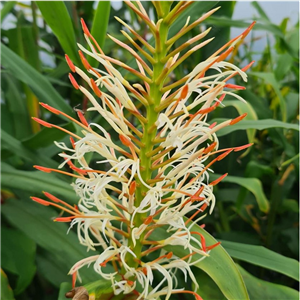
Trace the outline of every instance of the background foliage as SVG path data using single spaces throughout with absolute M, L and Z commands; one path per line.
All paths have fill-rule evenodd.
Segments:
M 108 2 L 79 1 L 60 2 L 30 2 L 26 4 L 14 1 L 2 2 L 1 18 L 2 26 L 10 13 L 16 18 L 9 30 L 5 25 L 1 30 L 1 101 L 2 205 L 2 244 L 1 299 L 25 300 L 30 299 L 64 299 L 64 293 L 70 289 L 70 278 L 67 274 L 71 265 L 86 255 L 86 249 L 78 244 L 76 233 L 72 231 L 66 234 L 69 225 L 50 221 L 60 212 L 33 203 L 28 196 L 38 196 L 44 190 L 58 195 L 72 203 L 78 201 L 67 178 L 34 171 L 32 165 L 37 164 L 55 168 L 59 164 L 58 149 L 53 145 L 53 141 L 67 141 L 66 135 L 54 129 L 40 128 L 39 124 L 31 122 L 31 116 L 36 116 L 74 131 L 74 126 L 58 116 L 50 115 L 39 106 L 37 102 L 44 102 L 73 115 L 75 107 L 85 111 L 88 105 L 87 100 L 71 86 L 67 77 L 69 69 L 63 57 L 66 52 L 77 65 L 81 64 L 77 51 L 76 42 L 85 44 L 79 23 L 82 16 L 106 53 L 119 60 L 130 61 L 131 56 L 105 37 L 107 32 L 125 42 L 125 38 L 120 34 L 121 25 L 113 19 L 115 15 L 134 23 L 139 32 L 147 33 L 143 23 L 124 6 L 116 12 Z M 217 205 L 213 214 L 205 219 L 207 231 L 219 241 L 237 264 L 251 299 L 298 299 L 299 262 L 298 220 L 299 210 L 298 198 L 299 164 L 299 67 L 299 22 L 288 28 L 288 19 L 284 19 L 279 26 L 271 23 L 268 16 L 256 1 L 252 3 L 258 13 L 257 22 L 252 36 L 244 42 L 229 60 L 242 67 L 255 58 L 256 62 L 251 69 L 246 91 L 240 91 L 240 95 L 247 100 L 247 104 L 229 98 L 224 101 L 225 107 L 210 114 L 211 121 L 231 118 L 240 113 L 249 112 L 244 121 L 223 130 L 220 134 L 221 146 L 231 147 L 254 141 L 254 146 L 242 155 L 233 153 L 214 168 L 212 179 L 224 173 L 229 173 L 216 190 Z M 212 26 L 211 35 L 216 37 L 212 43 L 186 60 L 176 72 L 176 77 L 180 78 L 198 62 L 202 60 L 229 40 L 230 30 L 233 26 L 242 30 L 250 24 L 250 20 L 231 20 L 236 3 L 232 1 L 195 2 L 186 16 L 190 15 L 192 20 L 199 17 L 200 12 L 221 5 L 221 9 L 201 27 Z M 218 288 L 203 267 L 194 269 L 201 286 L 199 294 L 205 299 L 232 299 L 226 291 L 226 280 Z M 255 50 L 256 34 L 257 29 L 263 30 L 268 39 L 265 49 L 259 53 Z M 83 273 L 84 284 L 98 279 L 91 269 Z M 102 122 L 98 116 L 89 111 L 85 117 L 96 122 Z M 185 21 L 182 17 L 174 26 L 173 30 L 178 31 Z M 199 26 L 187 34 L 193 36 L 199 33 Z M 151 2 L 144 2 L 145 6 L 151 9 Z M 207 258 L 207 269 L 212 268 Z

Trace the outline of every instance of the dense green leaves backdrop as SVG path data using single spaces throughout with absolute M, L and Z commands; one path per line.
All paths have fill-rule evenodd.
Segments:
M 32 202 L 29 197 L 33 195 L 38 196 L 44 191 L 52 192 L 71 203 L 76 203 L 77 199 L 66 177 L 39 173 L 33 169 L 34 163 L 55 168 L 61 162 L 52 141 L 67 141 L 66 135 L 54 129 L 41 128 L 30 119 L 33 115 L 63 126 L 69 130 L 76 131 L 75 125 L 67 123 L 65 119 L 51 115 L 39 107 L 38 102 L 44 102 L 72 115 L 74 106 L 86 111 L 88 101 L 70 85 L 68 78 L 69 70 L 63 56 L 67 53 L 80 66 L 76 42 L 85 44 L 80 26 L 80 18 L 83 17 L 106 54 L 120 60 L 131 61 L 131 56 L 105 37 L 107 32 L 125 42 L 125 38 L 120 33 L 122 26 L 113 19 L 115 15 L 133 23 L 140 32 L 146 32 L 141 20 L 129 12 L 124 4 L 117 12 L 108 2 L 102 1 L 98 3 L 92 1 L 20 2 L 2 2 L 1 19 L 1 101 L 2 205 L 2 244 L 1 299 L 25 300 L 30 299 L 64 299 L 64 294 L 70 287 L 71 280 L 67 273 L 72 264 L 86 255 L 85 248 L 77 242 L 76 232 L 70 231 L 67 236 L 68 225 L 51 222 L 60 212 Z M 247 89 L 238 93 L 247 100 L 247 104 L 229 98 L 224 101 L 225 107 L 219 108 L 210 115 L 211 121 L 231 118 L 248 111 L 246 120 L 220 132 L 220 143 L 223 148 L 241 145 L 250 142 L 255 145 L 242 155 L 233 153 L 215 167 L 213 178 L 228 171 L 229 175 L 215 190 L 217 202 L 215 212 L 205 218 L 207 232 L 203 231 L 210 245 L 221 239 L 223 245 L 211 251 L 211 256 L 195 267 L 195 273 L 200 284 L 199 294 L 205 299 L 246 299 L 248 293 L 251 299 L 298 299 L 299 262 L 298 220 L 299 142 L 299 23 L 291 25 L 286 18 L 278 25 L 270 23 L 269 12 L 264 12 L 258 2 L 251 2 L 257 13 L 257 23 L 252 34 L 235 52 L 230 60 L 242 68 L 255 58 L 256 62 L 248 73 Z M 231 27 L 238 27 L 242 32 L 253 20 L 231 20 L 236 3 L 232 1 L 198 2 L 194 3 L 172 28 L 174 32 L 178 31 L 190 14 L 192 21 L 211 8 L 221 5 L 221 9 L 203 25 L 212 26 L 211 35 L 217 37 L 211 44 L 191 57 L 176 71 L 175 76 L 180 78 L 198 62 L 229 40 Z M 254 30 L 262 30 L 267 42 L 263 51 L 258 52 L 255 47 L 258 37 Z M 99 279 L 91 268 L 82 273 L 83 285 Z M 89 121 L 101 122 L 101 118 L 90 111 L 86 116 Z M 200 28 L 196 28 L 187 34 L 192 37 L 199 33 Z M 11 26 L 5 26 L 9 16 L 14 16 Z M 103 283 L 99 282 L 88 288 L 103 287 Z M 147 9 L 151 9 L 151 2 L 143 2 Z

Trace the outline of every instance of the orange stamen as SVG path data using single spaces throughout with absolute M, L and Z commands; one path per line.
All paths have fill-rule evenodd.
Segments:
M 240 151 L 252 146 L 253 144 L 254 143 L 250 143 L 239 147 L 235 147 L 234 149 L 235 153 L 236 151 Z
M 69 55 L 65 54 L 65 58 L 67 63 L 69 67 L 72 72 L 75 72 L 75 66 L 68 56 Z
M 102 95 L 102 93 L 98 87 L 93 79 L 91 77 L 90 81 L 94 92 L 95 92 L 96 96 L 101 97 Z
M 51 173 L 52 171 L 53 170 L 49 168 L 36 165 L 33 166 L 33 167 L 38 170 L 48 173 Z
M 213 186 L 217 184 L 224 178 L 229 174 L 227 173 L 225 173 L 225 174 L 221 176 L 217 179 L 211 182 L 209 185 Z
M 79 89 L 79 86 L 77 82 L 71 73 L 70 72 L 68 76 L 71 83 L 75 89 Z
M 48 201 L 46 201 L 37 197 L 30 197 L 32 200 L 40 204 L 45 206 L 49 206 L 51 203 Z
M 32 117 L 33 120 L 46 127 L 51 128 L 53 127 L 53 125 L 47 122 L 35 117 Z
M 245 87 L 233 84 L 226 84 L 223 86 L 231 89 L 241 90 L 245 90 L 247 88 Z
M 89 125 L 83 114 L 80 110 L 77 110 L 77 114 L 81 122 L 84 126 L 89 127 Z
M 229 124 L 229 125 L 233 125 L 237 123 L 243 119 L 247 116 L 247 113 L 245 113 L 240 116 L 232 120 L 231 121 Z
M 55 114 L 59 115 L 61 112 L 57 109 L 56 109 L 53 107 L 45 103 L 40 102 L 39 104 L 46 109 Z
M 129 195 L 133 195 L 135 193 L 136 187 L 136 182 L 134 181 L 132 181 L 129 188 Z
M 82 17 L 80 21 L 81 21 L 82 28 L 84 32 L 87 36 L 90 36 L 91 35 L 89 30 L 84 20 L 83 19 Z
M 89 63 L 84 56 L 81 50 L 78 51 L 78 52 L 82 63 L 87 70 L 93 69 L 92 68 Z

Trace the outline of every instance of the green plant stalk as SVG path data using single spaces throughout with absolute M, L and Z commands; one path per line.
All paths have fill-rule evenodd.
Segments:
M 146 154 L 154 150 L 154 140 L 157 133 L 157 127 L 155 123 L 158 117 L 158 112 L 154 109 L 160 105 L 161 99 L 163 94 L 162 89 L 165 78 L 157 82 L 157 79 L 161 74 L 164 68 L 165 64 L 161 62 L 167 53 L 166 41 L 168 36 L 169 26 L 164 20 L 169 12 L 170 5 L 163 5 L 162 9 L 164 14 L 159 30 L 159 35 L 155 36 L 155 48 L 154 59 L 155 61 L 152 66 L 153 70 L 152 82 L 150 85 L 150 95 L 151 103 L 146 108 L 146 116 L 147 122 L 144 126 L 144 131 L 142 139 L 142 143 L 146 146 L 141 148 L 140 153 L 141 176 L 144 182 L 147 182 L 150 178 L 151 180 L 153 171 L 151 167 L 152 163 L 151 158 Z M 145 187 L 137 178 L 136 198 L 135 199 L 137 208 L 139 206 L 147 192 L 149 188 Z M 130 245 L 139 259 L 142 249 L 142 243 L 144 235 L 143 233 L 134 247 L 131 239 L 130 241 Z M 140 226 L 144 221 L 148 214 L 144 213 L 145 214 L 137 214 L 134 220 L 136 227 Z M 138 263 L 133 261 L 133 257 L 131 263 L 136 267 Z

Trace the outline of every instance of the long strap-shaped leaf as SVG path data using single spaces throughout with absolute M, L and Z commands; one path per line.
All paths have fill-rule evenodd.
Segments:
M 79 57 L 77 53 L 77 50 L 75 34 L 70 16 L 66 7 L 63 1 L 36 1 L 36 3 L 39 8 L 41 12 L 43 17 L 57 38 L 64 51 L 68 54 L 71 59 L 78 64 L 80 64 Z
M 6 46 L 1 43 L 1 64 L 10 71 L 12 75 L 24 83 L 29 85 L 38 98 L 38 100 L 46 103 L 70 115 L 74 115 L 74 111 L 72 109 L 59 94 L 53 87 L 46 78 L 37 71 Z
M 226 241 L 222 241 L 222 245 L 230 255 L 231 257 L 248 262 L 252 264 L 256 265 L 276 271 L 286 275 L 294 279 L 299 281 L 299 263 L 297 260 L 286 257 L 261 246 L 245 244 L 238 243 Z
M 249 298 L 247 290 L 244 282 L 240 273 L 235 264 L 230 256 L 221 245 L 220 245 L 210 251 L 210 256 L 199 262 L 195 266 L 201 269 L 209 275 L 218 286 L 224 295 L 228 300 L 235 300 L 239 299 L 248 300 Z M 201 233 L 205 237 L 206 245 L 212 245 L 218 242 L 213 237 L 198 225 L 194 225 L 191 230 Z M 174 246 L 170 246 L 165 248 L 168 251 L 172 251 L 175 255 L 179 257 L 183 257 L 190 253 L 182 247 Z M 155 240 L 161 240 L 168 237 L 163 235 L 164 231 L 157 229 L 156 234 L 151 237 Z M 193 255 L 194 259 L 198 259 L 200 257 L 197 255 Z M 201 281 L 200 283 L 199 283 L 201 288 Z

